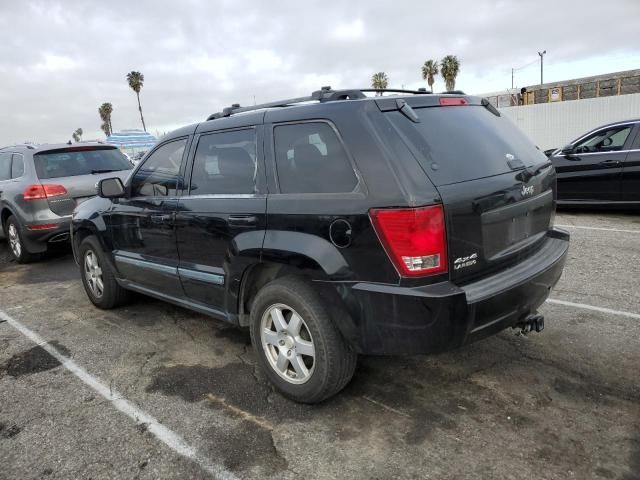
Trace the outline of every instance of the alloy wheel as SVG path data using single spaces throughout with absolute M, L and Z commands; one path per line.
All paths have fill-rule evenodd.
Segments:
M 9 224 L 8 231 L 9 242 L 12 252 L 16 258 L 20 258 L 22 253 L 22 247 L 17 228 L 16 228 L 15 224 L 11 223 Z
M 93 295 L 97 298 L 102 297 L 104 290 L 104 286 L 101 266 L 100 266 L 98 257 L 93 250 L 87 250 L 84 257 L 84 273 L 86 282 Z
M 313 340 L 307 325 L 302 317 L 290 307 L 284 304 L 276 304 L 267 308 L 261 319 L 260 332 L 262 347 L 270 365 L 277 374 L 288 382 L 294 384 L 304 384 L 310 379 L 315 367 L 315 358 L 316 354 Z

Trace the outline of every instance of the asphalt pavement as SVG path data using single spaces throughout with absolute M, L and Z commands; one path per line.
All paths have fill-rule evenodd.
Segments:
M 360 357 L 355 378 L 342 393 L 318 406 L 297 405 L 274 392 L 255 362 L 248 333 L 212 319 L 141 296 L 125 307 L 105 312 L 94 308 L 85 295 L 69 249 L 61 249 L 37 264 L 19 265 L 10 260 L 5 240 L 0 240 L 0 479 L 183 479 L 187 478 L 424 479 L 640 479 L 640 293 L 640 215 L 593 212 L 561 212 L 555 220 L 572 234 L 570 257 L 563 277 L 542 310 L 546 320 L 544 332 L 520 337 L 510 330 L 453 352 L 417 357 Z

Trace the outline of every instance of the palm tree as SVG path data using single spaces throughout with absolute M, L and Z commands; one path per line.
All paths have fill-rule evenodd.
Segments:
M 72 133 L 72 137 L 75 142 L 77 143 L 81 141 L 81 138 L 83 134 L 83 130 L 82 128 L 78 128 Z
M 447 55 L 441 60 L 440 65 L 440 72 L 446 83 L 446 87 L 447 91 L 451 91 L 455 90 L 455 84 L 456 78 L 459 72 L 461 62 L 459 60 L 456 55 Z
M 422 78 L 427 81 L 432 94 L 433 92 L 434 77 L 439 73 L 438 67 L 438 62 L 435 60 L 427 60 L 422 67 Z
M 372 87 L 377 90 L 376 95 L 382 95 L 382 90 L 386 89 L 388 85 L 388 78 L 385 72 L 377 72 L 371 77 Z
M 99 107 L 98 112 L 100 117 L 103 122 L 101 128 L 104 132 L 107 137 L 113 132 L 111 120 L 111 116 L 113 108 L 111 103 L 106 102 Z
M 143 129 L 146 133 L 146 128 L 142 112 L 140 101 L 140 91 L 143 86 L 144 80 L 144 76 L 142 73 L 135 71 L 131 71 L 125 76 L 131 89 L 136 93 L 138 102 L 139 109 L 141 120 L 143 127 Z

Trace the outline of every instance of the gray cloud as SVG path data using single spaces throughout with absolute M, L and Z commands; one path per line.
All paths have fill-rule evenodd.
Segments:
M 0 0 L 0 16 L 3 25 L 0 53 L 0 144 L 24 141 L 65 141 L 77 126 L 86 130 L 85 138 L 100 138 L 97 107 L 107 100 L 114 105 L 113 122 L 115 129 L 140 127 L 135 97 L 124 80 L 127 72 L 134 69 L 145 73 L 145 84 L 141 97 L 149 131 L 162 131 L 202 119 L 232 102 L 252 103 L 254 95 L 258 102 L 307 93 L 327 83 L 335 87 L 366 86 L 374 71 L 386 70 L 394 86 L 420 84 L 419 68 L 424 60 L 454 53 L 463 61 L 461 79 L 505 77 L 510 68 L 535 59 L 537 49 L 547 48 L 554 63 L 613 54 L 640 54 L 638 26 L 640 3 L 636 0 L 611 0 L 604 8 L 601 2 L 580 0 L 527 2 L 503 1 L 460 0 L 447 9 L 447 3 L 415 0 L 393 3 L 358 0 L 349 2 L 305 1 L 129 1 L 91 2 L 76 0 L 54 1 Z M 460 88 L 474 92 L 473 85 L 458 84 Z

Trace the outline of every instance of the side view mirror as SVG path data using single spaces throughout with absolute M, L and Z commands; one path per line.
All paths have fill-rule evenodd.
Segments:
M 574 152 L 574 148 L 573 145 L 569 144 L 566 144 L 561 150 L 562 154 L 567 155 L 569 155 L 573 153 Z
M 117 177 L 104 179 L 99 181 L 97 185 L 97 192 L 99 197 L 106 198 L 116 198 L 123 197 L 125 193 L 125 188 L 123 183 L 121 179 Z

